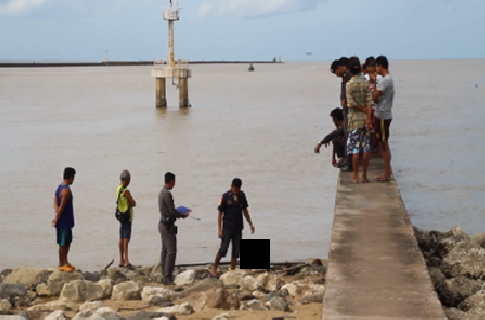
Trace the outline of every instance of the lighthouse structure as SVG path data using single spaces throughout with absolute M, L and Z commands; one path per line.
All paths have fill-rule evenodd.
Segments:
M 183 59 L 175 60 L 174 49 L 174 23 L 180 19 L 180 10 L 178 0 L 176 5 L 172 5 L 172 0 L 170 0 L 170 6 L 163 11 L 163 18 L 168 21 L 168 59 L 156 59 L 154 62 L 154 68 L 152 71 L 152 78 L 156 78 L 156 107 L 167 107 L 166 92 L 166 79 L 178 79 L 179 99 L 179 103 L 180 107 L 190 107 L 188 93 L 188 79 L 191 78 L 191 71 L 189 68 L 189 59 Z

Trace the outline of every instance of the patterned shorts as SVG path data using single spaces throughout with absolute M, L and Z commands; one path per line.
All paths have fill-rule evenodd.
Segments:
M 366 153 L 370 152 L 370 131 L 365 128 L 361 128 L 349 131 L 348 135 L 347 150 L 347 154 L 351 154 Z

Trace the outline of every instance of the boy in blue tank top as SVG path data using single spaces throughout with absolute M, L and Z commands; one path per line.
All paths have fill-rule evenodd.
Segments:
M 74 227 L 73 196 L 70 187 L 73 183 L 76 172 L 74 168 L 68 167 L 64 169 L 63 182 L 60 184 L 55 192 L 53 204 L 56 215 L 52 222 L 52 226 L 56 228 L 57 232 L 57 243 L 59 246 L 59 270 L 68 272 L 72 272 L 75 268 L 67 261 L 67 256 L 72 240 L 72 228 Z

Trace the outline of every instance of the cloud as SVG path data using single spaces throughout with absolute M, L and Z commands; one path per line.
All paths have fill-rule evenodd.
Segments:
M 211 12 L 214 8 L 214 5 L 209 3 L 205 3 L 207 4 L 203 4 L 199 9 L 197 16 L 202 17 L 203 17 L 211 13 Z
M 199 16 L 206 16 L 210 14 L 214 14 L 228 16 L 232 16 L 248 18 L 253 18 L 286 14 L 316 9 L 320 3 L 327 1 L 325 0 L 223 0 L 217 7 L 211 4 L 205 4 L 200 7 L 199 12 Z
M 37 7 L 43 4 L 49 0 L 3 0 L 1 1 L 0 2 L 0 12 L 3 13 L 10 14 L 14 14 L 29 10 L 33 8 Z

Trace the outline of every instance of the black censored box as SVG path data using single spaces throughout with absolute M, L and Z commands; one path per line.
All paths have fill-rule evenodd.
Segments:
M 242 239 L 240 246 L 240 269 L 270 269 L 270 239 Z

